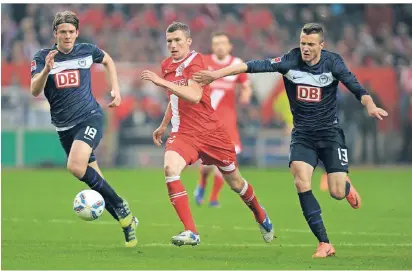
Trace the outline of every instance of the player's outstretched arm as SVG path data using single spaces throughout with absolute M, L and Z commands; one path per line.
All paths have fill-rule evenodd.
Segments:
M 44 89 L 47 81 L 48 76 L 54 65 L 54 59 L 55 55 L 59 52 L 56 50 L 51 50 L 45 58 L 44 67 L 40 73 L 37 73 L 32 77 L 31 82 L 30 90 L 33 96 L 37 97 Z
M 247 71 L 247 67 L 246 63 L 238 63 L 240 64 L 233 65 L 214 71 L 202 70 L 193 74 L 192 78 L 197 82 L 203 86 L 203 85 L 207 85 L 220 78 L 232 75 L 243 73 Z
M 198 103 L 201 99 L 203 94 L 203 90 L 201 86 L 196 82 L 192 80 L 188 80 L 188 86 L 180 85 L 175 84 L 164 79 L 159 77 L 158 75 L 150 71 L 146 70 L 142 72 L 141 77 L 142 80 L 148 80 L 159 86 L 167 89 L 177 96 L 190 102 L 194 103 Z
M 112 107 L 116 107 L 120 105 L 121 101 L 120 88 L 118 82 L 117 72 L 115 64 L 113 60 L 109 54 L 105 52 L 104 53 L 104 57 L 101 63 L 103 64 L 108 74 L 109 80 L 111 87 L 111 95 L 113 99 L 111 103 L 107 106 Z
M 202 85 L 207 85 L 220 78 L 228 76 L 235 75 L 242 73 L 259 73 L 276 72 L 280 71 L 282 63 L 274 60 L 268 59 L 263 60 L 254 60 L 229 66 L 215 71 L 211 71 L 203 70 L 193 74 L 193 79 Z

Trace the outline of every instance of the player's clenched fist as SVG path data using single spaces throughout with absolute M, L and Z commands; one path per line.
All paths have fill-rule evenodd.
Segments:
M 218 78 L 217 77 L 215 73 L 216 72 L 206 70 L 202 70 L 193 74 L 193 80 L 194 80 L 202 85 L 207 85 L 211 83 Z
M 156 74 L 153 72 L 148 70 L 144 70 L 141 75 L 141 79 L 144 80 L 148 80 L 159 86 L 163 85 L 161 83 L 162 79 Z
M 161 146 L 162 142 L 163 143 L 161 138 L 164 133 L 166 129 L 166 127 L 160 126 L 153 132 L 153 140 L 154 142 L 157 146 Z
M 54 63 L 54 58 L 58 52 L 57 50 L 51 50 L 48 54 L 45 59 L 45 66 L 44 68 L 49 74 L 52 69 L 53 69 Z

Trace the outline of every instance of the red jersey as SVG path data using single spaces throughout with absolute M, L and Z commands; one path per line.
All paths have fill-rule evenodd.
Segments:
M 240 148 L 240 138 L 238 133 L 237 124 L 236 101 L 236 84 L 240 83 L 241 84 L 248 81 L 248 75 L 244 73 L 242 74 L 234 75 L 221 78 L 211 83 L 211 100 L 212 106 L 216 111 L 220 121 L 224 123 L 231 137 L 237 148 Z M 214 54 L 205 56 L 205 61 L 209 70 L 213 71 L 237 64 L 242 63 L 241 59 L 229 55 L 224 60 L 219 60 Z
M 181 133 L 193 135 L 200 135 L 211 132 L 222 126 L 214 110 L 211 105 L 210 94 L 210 88 L 208 85 L 203 87 L 203 94 L 199 103 L 195 104 L 189 102 L 168 91 L 172 112 L 172 117 L 171 121 L 172 125 L 172 133 Z M 205 70 L 206 66 L 204 65 L 203 56 L 195 51 L 193 51 L 180 61 L 175 61 L 170 57 L 164 60 L 161 65 L 161 68 L 163 76 L 166 80 L 178 85 L 188 85 L 188 80 L 192 78 L 192 74 L 201 70 Z

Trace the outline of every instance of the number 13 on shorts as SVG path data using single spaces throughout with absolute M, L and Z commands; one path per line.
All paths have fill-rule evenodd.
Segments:
M 343 163 L 348 163 L 347 149 L 338 148 L 338 154 L 339 160 Z

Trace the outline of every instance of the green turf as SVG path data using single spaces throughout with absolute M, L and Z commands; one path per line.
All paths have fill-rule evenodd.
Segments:
M 222 209 L 211 209 L 206 206 L 198 207 L 193 204 L 192 193 L 198 176 L 196 170 L 188 170 L 182 176 L 192 203 L 192 210 L 201 235 L 201 245 L 197 247 L 174 247 L 170 245 L 170 237 L 183 229 L 169 201 L 161 170 L 119 170 L 105 171 L 106 177 L 120 194 L 128 199 L 133 211 L 138 217 L 141 223 L 138 229 L 139 245 L 134 249 L 123 248 L 123 233 L 106 211 L 98 221 L 84 222 L 77 218 L 72 210 L 72 204 L 75 193 L 86 187 L 63 170 L 2 170 L 2 269 L 341 269 L 412 269 L 412 223 L 411 206 L 412 170 L 381 169 L 364 171 L 353 171 L 352 178 L 362 196 L 363 206 L 358 210 L 352 210 L 345 200 L 338 202 L 319 190 L 319 172 L 315 176 L 314 191 L 323 209 L 323 216 L 329 235 L 337 251 L 336 257 L 318 260 L 310 258 L 318 243 L 309 231 L 302 215 L 291 177 L 287 171 L 271 170 L 243 170 L 243 176 L 253 184 L 259 200 L 266 208 L 276 228 L 278 238 L 270 244 L 265 244 L 249 210 L 228 187 L 223 188 L 221 200 Z

